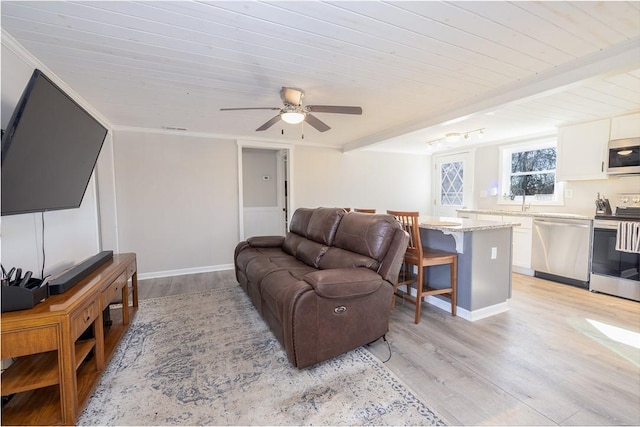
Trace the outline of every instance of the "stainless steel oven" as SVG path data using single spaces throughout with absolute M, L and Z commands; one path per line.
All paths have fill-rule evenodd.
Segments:
M 619 208 L 614 215 L 597 215 L 594 221 L 592 251 L 592 271 L 589 290 L 619 296 L 640 302 L 640 254 L 620 251 L 616 250 L 616 244 L 618 225 L 619 221 L 640 221 L 640 208 L 633 208 L 639 210 L 626 212 L 627 216 L 622 216 Z

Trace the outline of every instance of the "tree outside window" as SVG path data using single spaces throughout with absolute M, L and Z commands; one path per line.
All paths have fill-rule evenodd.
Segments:
M 521 203 L 520 196 L 524 196 L 527 203 L 539 205 L 564 205 L 564 183 L 556 181 L 556 141 L 552 139 L 540 139 L 524 143 L 504 146 L 500 147 L 500 176 L 498 186 L 498 191 L 501 196 L 498 200 L 498 204 L 512 204 Z
M 545 195 L 553 195 L 555 190 L 556 147 L 547 148 L 516 152 L 511 153 L 510 194 L 523 194 L 519 191 L 524 190 L 526 196 Z

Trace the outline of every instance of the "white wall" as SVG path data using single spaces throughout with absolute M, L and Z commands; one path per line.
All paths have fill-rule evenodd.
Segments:
M 573 197 L 565 199 L 565 206 L 531 206 L 531 212 L 549 212 L 572 213 L 586 215 L 595 215 L 595 199 L 598 192 L 610 199 L 613 208 L 618 205 L 616 194 L 633 192 L 640 193 L 640 175 L 623 177 L 613 177 L 603 180 L 573 181 L 565 182 L 565 193 L 573 193 Z M 475 157 L 474 205 L 469 208 L 481 209 L 518 210 L 520 206 L 514 207 L 496 204 L 499 196 L 489 196 L 491 189 L 497 187 L 499 164 L 499 146 L 490 146 L 477 149 Z M 488 195 L 481 194 L 484 190 Z
M 45 227 L 45 241 L 46 257 L 45 274 L 55 274 L 93 255 L 100 250 L 99 238 L 98 210 L 95 189 L 95 180 L 93 177 L 89 184 L 80 208 L 44 213 Z M 5 216 L 1 218 L 1 262 L 6 267 L 20 267 L 25 271 L 30 270 L 34 272 L 34 277 L 39 277 L 42 266 L 42 250 L 41 213 Z M 3 35 L 1 57 L 1 79 L 2 83 L 1 106 L 2 128 L 6 127 L 21 94 L 35 67 L 42 69 L 51 79 L 64 87 L 63 83 L 42 66 L 30 55 L 8 40 Z M 76 98 L 81 105 L 88 106 Z
M 214 139 L 192 136 L 142 132 L 116 131 L 114 135 L 114 151 L 118 221 L 118 238 L 121 252 L 136 252 L 141 277 L 181 274 L 188 272 L 209 271 L 222 268 L 231 268 L 233 260 L 233 250 L 238 241 L 238 200 L 237 147 L 235 141 Z
M 430 214 L 432 210 L 430 203 L 432 190 L 431 179 L 431 157 L 424 155 L 395 154 L 371 151 L 358 151 L 346 153 L 334 150 L 303 146 L 296 146 L 293 169 L 295 207 L 331 206 L 357 208 L 375 208 L 380 214 L 390 210 L 418 211 L 424 214 Z
M 137 252 L 140 277 L 156 277 L 231 268 L 233 261 L 233 251 L 239 239 L 238 208 L 237 149 L 236 142 L 191 135 L 126 131 L 114 132 L 114 149 L 118 219 L 118 238 L 122 252 Z M 429 156 L 393 154 L 362 151 L 346 154 L 330 149 L 296 146 L 292 170 L 294 183 L 293 208 L 327 206 L 376 208 L 380 213 L 390 209 L 428 211 L 431 188 L 429 174 L 431 161 Z

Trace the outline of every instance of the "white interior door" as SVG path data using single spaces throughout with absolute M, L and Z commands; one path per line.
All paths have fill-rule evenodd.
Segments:
M 267 144 L 251 143 L 238 141 L 239 199 L 240 226 L 239 235 L 240 241 L 252 236 L 275 235 L 286 235 L 289 207 L 291 203 L 290 190 L 292 186 L 290 169 L 292 152 L 289 146 L 278 144 Z
M 473 163 L 474 159 L 473 152 L 467 152 L 437 156 L 434 157 L 434 172 L 433 181 L 435 185 L 434 192 L 434 216 L 457 217 L 457 209 L 471 206 L 472 202 L 473 188 Z

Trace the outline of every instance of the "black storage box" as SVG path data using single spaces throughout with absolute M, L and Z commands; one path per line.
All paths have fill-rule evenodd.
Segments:
M 43 281 L 40 279 L 32 278 L 27 282 L 27 287 L 11 286 L 1 286 L 1 312 L 7 312 L 28 309 L 32 308 L 44 299 L 49 297 L 49 286 L 38 286 Z

